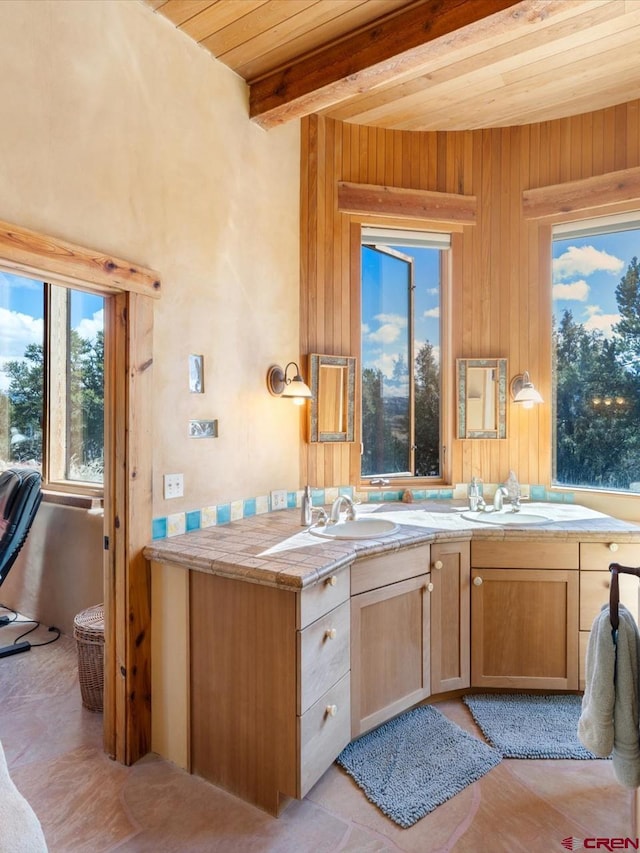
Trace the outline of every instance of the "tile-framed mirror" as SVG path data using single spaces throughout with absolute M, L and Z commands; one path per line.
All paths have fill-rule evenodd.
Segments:
M 506 439 L 507 358 L 473 359 L 456 359 L 457 389 L 457 439 Z
M 309 357 L 310 383 L 313 396 L 310 409 L 310 442 L 354 442 L 355 392 L 356 357 L 312 354 Z

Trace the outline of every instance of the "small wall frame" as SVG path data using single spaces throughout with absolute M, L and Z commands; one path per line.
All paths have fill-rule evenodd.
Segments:
M 457 359 L 457 439 L 505 439 L 507 434 L 506 413 L 507 391 L 507 358 L 497 358 L 493 359 Z
M 310 442 L 353 442 L 355 426 L 355 379 L 356 357 L 312 354 L 309 356 L 310 382 L 313 395 L 310 408 Z

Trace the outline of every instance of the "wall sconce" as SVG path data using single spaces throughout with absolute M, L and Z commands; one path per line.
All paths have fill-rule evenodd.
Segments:
M 300 374 L 298 365 L 294 362 L 291 362 L 286 365 L 284 372 L 279 365 L 274 365 L 269 368 L 267 375 L 267 386 L 270 393 L 275 396 L 280 396 L 293 399 L 294 404 L 302 405 L 306 399 L 311 399 L 313 395 L 310 389 L 305 383 Z M 287 378 L 287 372 L 292 365 L 295 369 L 295 375 L 291 378 Z
M 521 404 L 523 408 L 532 408 L 534 404 L 538 404 L 544 402 L 540 394 L 535 388 L 530 379 L 528 372 L 526 370 L 523 374 L 519 374 L 514 377 L 510 384 L 510 390 L 512 398 L 515 403 Z

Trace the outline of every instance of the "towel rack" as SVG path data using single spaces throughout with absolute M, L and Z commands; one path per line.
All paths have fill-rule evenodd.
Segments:
M 618 629 L 619 623 L 619 584 L 618 577 L 619 573 L 633 575 L 640 578 L 640 568 L 627 567 L 613 562 L 609 567 L 611 574 L 609 609 L 611 625 L 614 631 Z

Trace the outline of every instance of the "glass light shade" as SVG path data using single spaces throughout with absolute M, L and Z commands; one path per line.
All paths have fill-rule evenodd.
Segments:
M 305 399 L 309 399 L 313 396 L 310 389 L 298 374 L 286 384 L 281 396 L 289 398 L 294 398 L 294 401 L 301 405 Z
M 522 386 L 514 396 L 514 402 L 521 404 L 525 408 L 532 408 L 534 404 L 539 404 L 544 402 L 542 397 L 538 391 L 535 388 L 530 380 L 529 374 L 525 371 L 522 377 Z

